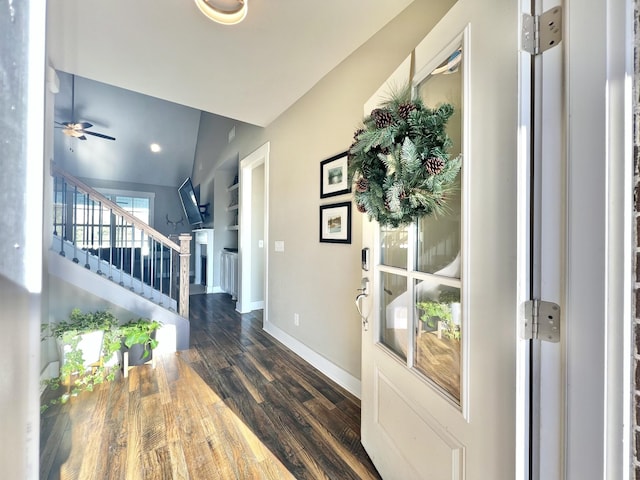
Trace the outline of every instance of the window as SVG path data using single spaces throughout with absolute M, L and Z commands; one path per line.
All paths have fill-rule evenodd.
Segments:
M 153 206 L 154 194 L 143 192 L 107 191 L 102 193 L 121 208 L 146 224 L 153 226 Z M 141 247 L 145 256 L 147 253 L 149 243 L 144 241 L 144 237 L 141 230 L 137 229 L 132 223 L 126 221 L 120 217 L 113 216 L 110 221 L 113 226 L 111 233 L 111 244 L 116 247 Z

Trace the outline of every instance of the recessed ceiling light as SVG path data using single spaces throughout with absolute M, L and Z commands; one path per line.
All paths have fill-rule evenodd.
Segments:
M 162 149 L 160 145 L 156 143 L 152 143 L 151 145 L 150 143 L 150 148 L 151 152 L 156 153 L 160 152 Z
M 247 4 L 248 0 L 195 0 L 195 3 L 203 14 L 212 20 L 219 23 L 227 25 L 233 25 L 241 22 L 246 17 L 247 11 Z

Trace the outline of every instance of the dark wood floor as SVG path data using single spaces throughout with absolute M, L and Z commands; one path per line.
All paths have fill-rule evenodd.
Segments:
M 85 392 L 65 405 L 52 407 L 41 416 L 41 479 L 227 479 L 375 479 L 380 478 L 361 446 L 359 434 L 360 412 L 359 401 L 262 331 L 261 312 L 237 315 L 228 294 L 191 295 L 191 350 L 159 357 L 155 371 L 148 365 L 134 368 L 127 379 L 122 376 L 92 392 Z

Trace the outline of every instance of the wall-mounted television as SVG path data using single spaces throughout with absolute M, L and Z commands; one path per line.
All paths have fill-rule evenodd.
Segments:
M 199 201 L 196 197 L 190 176 L 188 177 L 179 188 L 178 191 L 187 220 L 192 226 L 202 226 L 204 220 L 199 207 Z

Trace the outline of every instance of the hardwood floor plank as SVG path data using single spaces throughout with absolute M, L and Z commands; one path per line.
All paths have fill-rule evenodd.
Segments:
M 142 446 L 142 451 L 146 452 L 161 448 L 167 444 L 166 433 L 166 421 L 159 394 L 154 395 L 141 397 L 140 407 Z
M 242 357 L 247 360 L 251 363 L 267 382 L 271 381 L 275 378 L 271 374 L 269 370 L 265 367 L 263 363 L 257 360 L 255 356 L 248 350 Z
M 67 414 L 60 414 L 58 415 L 46 415 L 43 419 L 41 431 L 40 454 L 40 473 L 39 478 L 46 479 L 50 477 L 49 474 L 53 469 L 55 461 L 61 446 L 65 432 L 68 431 L 69 417 Z
M 318 389 L 309 382 L 303 372 L 291 365 L 290 362 L 284 362 L 281 358 L 275 362 L 279 365 L 287 372 L 287 376 L 292 376 L 295 380 L 297 385 L 299 385 L 309 394 L 314 398 L 322 403 L 327 409 L 331 409 L 335 408 L 335 404 L 318 390 Z M 310 400 L 310 398 L 305 399 L 300 399 L 303 403 Z
M 260 393 L 253 383 L 248 377 L 241 369 L 234 365 L 231 367 L 233 372 L 240 381 L 247 391 L 252 397 L 256 403 L 262 403 L 263 399 Z
M 238 398 L 236 399 L 229 399 L 226 403 L 229 408 L 237 415 L 256 437 L 259 442 L 282 462 L 287 466 L 291 468 L 293 474 L 298 468 L 302 468 L 300 464 L 294 461 L 296 455 L 303 447 L 296 441 L 294 437 L 283 430 L 283 426 L 269 416 L 261 404 L 259 405 L 245 398 Z
M 189 480 L 190 477 L 186 459 L 183 448 L 182 441 L 178 440 L 179 441 L 170 441 L 167 446 L 170 454 L 171 468 L 171 472 L 172 474 L 170 478 L 177 480 Z
M 129 395 L 127 417 L 126 421 L 128 434 L 127 437 L 126 477 L 127 479 L 135 480 L 143 478 L 142 473 L 142 466 L 140 462 L 140 456 L 143 451 L 142 432 L 142 420 L 139 414 L 141 407 L 141 400 L 139 392 L 136 388 L 132 390 L 132 385 L 137 385 L 136 379 L 138 374 L 130 375 L 129 376 Z M 132 370 L 134 373 L 137 369 Z
M 88 427 L 90 433 L 84 440 L 85 453 L 82 457 L 82 466 L 79 474 L 79 478 L 90 478 L 95 475 L 105 478 L 109 477 L 110 466 L 109 457 L 112 444 L 117 449 L 117 438 L 119 429 L 114 429 L 114 423 L 102 413 L 110 407 L 113 407 L 114 402 L 121 403 L 119 399 L 112 399 L 110 384 L 106 383 L 99 386 L 97 390 L 92 393 L 98 400 L 91 414 Z M 112 478 L 118 478 L 118 476 L 113 476 Z M 119 413 L 116 409 L 116 415 Z M 115 440 L 114 444 L 110 443 Z
M 143 469 L 143 478 L 146 480 L 169 480 L 173 478 L 173 472 L 171 466 L 171 454 L 167 446 L 149 450 L 142 453 L 143 457 L 142 465 Z

